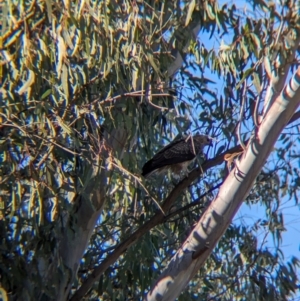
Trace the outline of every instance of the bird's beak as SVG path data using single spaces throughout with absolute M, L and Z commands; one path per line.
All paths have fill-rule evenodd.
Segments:
M 213 144 L 213 139 L 209 138 L 208 137 L 209 140 L 207 144 L 209 146 L 213 146 L 213 145 L 212 142 Z

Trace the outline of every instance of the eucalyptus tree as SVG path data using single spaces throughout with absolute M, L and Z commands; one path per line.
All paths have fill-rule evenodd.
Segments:
M 294 257 L 287 261 L 281 249 L 282 233 L 285 229 L 281 207 L 283 202 L 297 203 L 299 179 L 299 133 L 297 128 L 300 72 L 298 68 L 300 32 L 297 2 L 248 1 L 243 8 L 231 3 L 220 4 L 215 1 L 43 1 L 7 1 L 2 4 L 1 70 L 0 129 L 1 272 L 1 293 L 13 300 L 164 300 L 269 300 L 290 300 L 298 290 L 298 260 Z M 215 140 L 205 157 L 197 157 L 188 176 L 176 181 L 169 175 L 148 179 L 141 178 L 141 168 L 161 147 L 178 137 L 197 130 Z M 266 218 L 249 224 L 231 222 L 243 200 L 251 207 L 258 203 Z M 267 236 L 272 236 L 276 249 L 272 252 L 266 243 Z

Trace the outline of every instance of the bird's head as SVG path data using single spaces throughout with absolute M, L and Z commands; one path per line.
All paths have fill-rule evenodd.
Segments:
M 210 145 L 211 147 L 213 139 L 211 137 L 204 135 L 198 134 L 197 132 L 197 134 L 193 136 L 194 143 L 200 146 L 201 145 L 202 147 Z

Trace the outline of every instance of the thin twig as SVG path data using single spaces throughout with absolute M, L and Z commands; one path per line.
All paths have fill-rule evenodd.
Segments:
M 161 222 L 162 223 L 166 222 L 167 221 L 174 216 L 179 214 L 180 213 L 198 205 L 202 200 L 202 199 L 210 193 L 214 191 L 216 189 L 220 187 L 223 183 L 223 180 L 222 182 L 214 186 L 210 189 L 198 197 L 197 200 L 196 200 L 189 204 L 182 207 L 175 211 L 170 213 L 166 216 L 165 217 Z
M 241 104 L 239 120 L 237 127 L 237 133 L 238 139 L 240 144 L 245 151 L 246 147 L 241 138 L 241 125 L 243 117 L 245 104 L 246 97 L 247 85 L 247 81 L 245 80 L 243 88 L 242 97 L 242 104 Z

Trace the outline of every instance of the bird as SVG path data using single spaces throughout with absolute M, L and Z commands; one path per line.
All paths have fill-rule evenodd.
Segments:
M 188 166 L 195 157 L 200 153 L 201 153 L 204 147 L 211 144 L 212 138 L 205 135 L 195 134 L 197 135 L 191 136 L 191 135 L 186 138 L 182 138 L 178 140 L 173 141 L 158 152 L 152 159 L 145 163 L 142 169 L 142 174 L 146 179 L 152 175 L 162 174 L 170 169 L 172 173 L 175 177 L 180 177 L 181 171 L 186 172 Z

